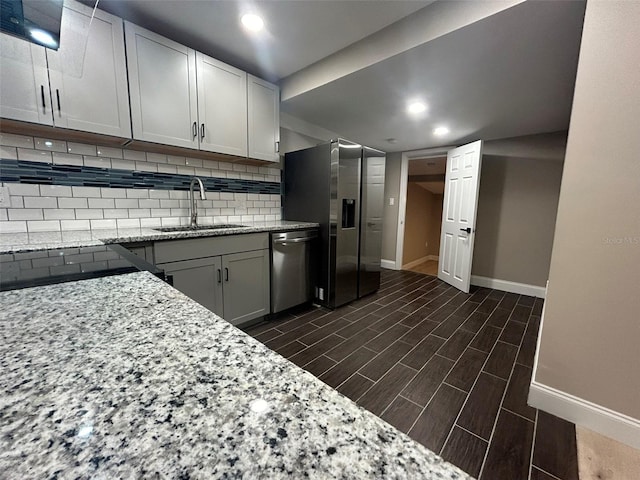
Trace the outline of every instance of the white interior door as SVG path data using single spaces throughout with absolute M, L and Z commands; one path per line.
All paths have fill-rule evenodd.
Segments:
M 477 141 L 448 151 L 447 159 L 441 237 L 438 278 L 465 292 L 469 292 L 474 240 L 482 154 L 482 141 Z

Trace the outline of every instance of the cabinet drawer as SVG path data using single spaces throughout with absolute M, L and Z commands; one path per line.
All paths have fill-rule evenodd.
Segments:
M 215 256 L 254 250 L 269 249 L 269 238 L 268 233 L 256 233 L 254 234 L 221 236 L 217 237 L 205 237 L 188 239 L 170 240 L 156 242 L 154 246 L 155 260 L 156 264 Z

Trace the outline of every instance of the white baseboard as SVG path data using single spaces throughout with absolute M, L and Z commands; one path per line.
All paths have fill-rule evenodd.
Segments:
M 428 259 L 426 260 L 439 261 L 439 256 L 437 255 L 429 255 L 426 258 Z
M 532 296 L 540 298 L 545 298 L 546 294 L 546 289 L 544 287 L 497 279 L 487 277 L 472 275 L 471 278 L 471 284 L 476 286 L 485 287 L 508 292 Z
M 540 409 L 584 427 L 624 443 L 640 450 L 640 420 L 625 415 L 551 387 L 539 383 L 534 380 L 531 384 L 528 399 L 528 404 L 535 408 Z
M 403 265 L 402 268 L 404 269 L 408 269 L 418 265 L 429 260 L 429 256 L 424 256 L 408 263 Z
M 381 267 L 384 268 L 394 270 L 396 270 L 396 265 L 395 261 L 388 260 L 384 259 L 381 259 Z

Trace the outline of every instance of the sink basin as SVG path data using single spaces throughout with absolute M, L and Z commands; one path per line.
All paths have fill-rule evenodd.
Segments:
M 215 225 L 209 225 L 187 226 L 177 226 L 167 227 L 155 228 L 155 230 L 163 232 L 186 232 L 190 231 L 211 230 L 223 229 L 232 228 L 240 228 L 244 227 L 243 225 L 231 224 L 217 224 Z

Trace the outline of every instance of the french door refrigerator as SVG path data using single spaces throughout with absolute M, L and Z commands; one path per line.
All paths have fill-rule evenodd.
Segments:
M 316 261 L 316 273 L 315 292 L 316 302 L 329 308 L 335 308 L 376 291 L 380 285 L 380 266 L 382 235 L 382 221 L 384 197 L 385 153 L 374 149 L 341 139 L 337 139 L 317 146 L 285 154 L 284 179 L 283 218 L 286 220 L 316 222 L 320 225 Z

